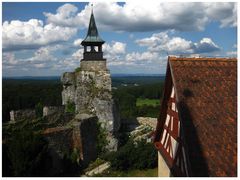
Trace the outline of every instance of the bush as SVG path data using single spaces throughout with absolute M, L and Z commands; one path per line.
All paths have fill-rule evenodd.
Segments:
M 75 103 L 74 102 L 70 102 L 68 101 L 66 105 L 65 111 L 71 113 L 75 113 Z
M 152 143 L 147 143 L 143 141 L 136 143 L 138 144 L 135 143 L 131 140 L 129 140 L 126 145 L 119 149 L 119 151 L 108 154 L 107 158 L 111 163 L 111 168 L 114 170 L 121 170 L 138 169 L 142 169 L 153 168 L 157 166 L 157 152 L 154 147 Z
M 119 91 L 115 91 L 113 95 L 115 100 L 115 101 L 119 107 L 120 115 L 122 119 L 136 118 L 136 97 L 135 99 L 134 95 L 128 93 L 123 90 L 117 90 Z
M 137 107 L 137 116 L 150 117 L 157 118 L 159 115 L 160 110 L 160 106 L 142 105 L 144 106 Z
M 102 155 L 103 154 L 107 151 L 106 149 L 107 143 L 108 145 L 107 136 L 107 130 L 101 126 L 101 123 L 98 123 L 97 126 L 97 151 L 98 156 Z
M 11 168 L 13 173 L 13 176 L 38 176 L 42 175 L 42 167 L 44 160 L 44 158 L 47 152 L 47 143 L 39 133 L 35 133 L 29 129 L 26 129 L 22 130 L 22 129 L 14 132 L 11 138 L 7 144 L 8 148 L 8 152 L 7 154 L 9 158 L 11 164 Z
M 79 176 L 82 172 L 82 166 L 79 154 L 79 149 L 75 148 L 74 148 L 69 151 L 71 152 L 68 152 L 64 153 L 64 156 L 62 160 L 63 166 L 63 167 L 62 171 L 57 173 L 58 174 L 54 174 L 54 176 L 62 176 L 66 177 L 73 176 Z
M 39 118 L 43 116 L 43 104 L 41 102 L 37 102 L 39 103 L 35 106 L 35 109 L 36 117 Z
M 77 67 L 75 70 L 75 72 L 77 72 L 81 71 L 81 67 Z

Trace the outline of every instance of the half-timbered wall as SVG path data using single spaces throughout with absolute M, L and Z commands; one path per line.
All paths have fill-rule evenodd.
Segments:
M 157 147 L 160 153 L 159 154 L 159 174 L 160 176 L 173 175 L 182 176 L 186 176 L 188 175 L 187 171 L 186 160 L 185 151 L 180 140 L 180 124 L 177 107 L 176 102 L 176 96 L 175 92 L 174 87 L 172 87 L 171 94 L 168 100 L 167 107 L 167 112 L 165 120 L 165 125 L 164 123 L 162 134 L 160 138 L 159 142 L 154 142 Z M 169 174 L 166 169 L 166 165 L 167 165 L 169 169 Z

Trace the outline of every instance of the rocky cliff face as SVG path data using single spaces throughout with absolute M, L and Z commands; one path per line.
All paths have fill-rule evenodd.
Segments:
M 114 134 L 119 130 L 120 124 L 120 119 L 116 107 L 112 98 L 111 89 L 111 81 L 110 74 L 107 69 L 100 70 L 96 66 L 94 69 L 92 62 L 88 63 L 92 63 L 88 65 L 86 64 L 89 62 L 84 61 L 84 68 L 77 72 L 67 72 L 62 75 L 61 80 L 63 85 L 62 98 L 62 102 L 64 106 L 70 103 L 75 104 L 75 113 L 78 114 L 86 113 L 87 114 L 96 115 L 104 128 L 108 131 L 109 135 L 108 138 L 110 143 L 108 148 L 111 150 L 116 150 L 117 145 L 117 141 L 114 137 Z M 94 64 L 97 66 L 99 64 Z
M 47 163 L 51 164 L 51 172 L 53 175 L 64 171 L 64 162 L 63 160 L 65 155 L 67 154 L 71 156 L 72 153 L 76 153 L 76 161 L 85 167 L 87 165 L 92 161 L 94 161 L 97 157 L 97 150 L 96 146 L 97 142 L 97 116 L 91 116 L 83 114 L 79 114 L 76 118 L 69 121 L 64 126 L 60 126 L 48 128 L 43 131 L 44 137 L 48 140 L 48 144 L 49 154 L 52 160 Z

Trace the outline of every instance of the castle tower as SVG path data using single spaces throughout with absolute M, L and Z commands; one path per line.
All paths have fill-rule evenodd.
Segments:
M 91 14 L 87 35 L 85 39 L 81 42 L 81 44 L 84 48 L 83 59 L 81 60 L 81 64 L 80 66 L 82 70 L 99 71 L 107 71 L 106 64 L 106 59 L 103 58 L 102 46 L 105 42 L 106 41 L 102 40 L 98 33 L 98 30 L 96 25 L 94 15 L 92 10 Z
M 69 104 L 74 104 L 76 117 L 86 116 L 86 114 L 91 115 L 97 116 L 98 120 L 102 127 L 104 127 L 108 133 L 107 138 L 109 143 L 106 147 L 110 150 L 117 150 L 117 146 L 118 142 L 115 137 L 120 127 L 120 119 L 117 107 L 114 102 L 112 96 L 112 92 L 110 72 L 107 68 L 106 63 L 106 59 L 103 58 L 102 46 L 105 42 L 99 36 L 96 24 L 94 17 L 93 11 L 92 11 L 89 24 L 87 35 L 85 39 L 80 43 L 84 47 L 83 58 L 80 62 L 80 67 L 77 71 L 73 72 L 67 72 L 62 75 L 61 80 L 63 84 L 62 99 L 62 104 L 67 106 Z

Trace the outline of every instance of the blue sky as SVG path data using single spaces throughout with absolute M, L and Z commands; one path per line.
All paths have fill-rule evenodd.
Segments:
M 94 3 L 94 14 L 100 35 L 106 42 L 103 47 L 104 55 L 107 60 L 108 66 L 112 74 L 133 74 L 137 73 L 146 74 L 164 74 L 166 69 L 167 55 L 202 56 L 220 56 L 237 57 L 237 3 L 177 3 L 143 2 L 111 3 L 106 1 L 102 2 Z M 10 3 L 3 3 L 2 10 L 3 18 L 2 23 L 3 39 L 2 43 L 3 51 L 2 61 L 3 67 L 3 76 L 47 76 L 56 75 L 58 76 L 67 71 L 72 71 L 79 66 L 83 50 L 80 44 L 86 34 L 91 10 L 91 5 L 88 3 L 69 3 L 43 2 L 35 3 L 31 2 L 21 3 L 12 2 Z

